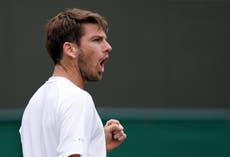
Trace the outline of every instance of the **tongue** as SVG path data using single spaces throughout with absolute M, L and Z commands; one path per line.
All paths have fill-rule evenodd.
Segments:
M 104 64 L 101 64 L 101 71 L 104 72 Z

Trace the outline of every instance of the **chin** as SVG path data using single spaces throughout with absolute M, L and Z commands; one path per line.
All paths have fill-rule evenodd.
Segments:
M 97 77 L 88 77 L 85 79 L 89 82 L 95 82 L 103 80 L 102 79 L 102 75 L 101 75 Z

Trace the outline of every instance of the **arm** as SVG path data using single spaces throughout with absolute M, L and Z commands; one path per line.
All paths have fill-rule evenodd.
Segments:
M 114 149 L 120 145 L 127 137 L 127 136 L 124 132 L 123 127 L 118 120 L 110 119 L 112 120 L 107 121 L 107 122 L 104 128 L 105 132 L 106 144 L 106 148 L 107 152 L 108 152 Z

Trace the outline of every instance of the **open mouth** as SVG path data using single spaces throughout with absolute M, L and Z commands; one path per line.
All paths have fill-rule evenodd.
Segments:
M 101 66 L 105 64 L 105 63 L 108 59 L 110 57 L 107 56 L 101 60 L 100 63 Z
M 110 57 L 107 57 L 105 58 L 100 61 L 101 71 L 104 72 L 104 65 L 108 59 Z
M 101 66 L 104 65 L 107 60 L 108 59 L 105 59 L 101 61 L 100 64 Z

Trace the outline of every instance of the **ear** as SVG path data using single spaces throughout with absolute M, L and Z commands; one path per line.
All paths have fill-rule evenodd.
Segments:
M 64 42 L 63 47 L 63 53 L 64 53 L 68 56 L 74 58 L 76 58 L 78 53 L 78 48 L 76 44 L 69 42 Z

